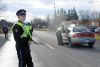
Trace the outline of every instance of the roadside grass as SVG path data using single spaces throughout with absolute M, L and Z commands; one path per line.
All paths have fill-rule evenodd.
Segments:
M 51 30 L 48 28 L 37 28 L 34 30 L 40 31 L 49 32 Z
M 98 40 L 100 40 L 100 34 L 95 34 L 95 38 Z
M 9 32 L 12 32 L 12 27 L 9 27 Z
M 3 33 L 2 29 L 0 27 L 0 34 Z

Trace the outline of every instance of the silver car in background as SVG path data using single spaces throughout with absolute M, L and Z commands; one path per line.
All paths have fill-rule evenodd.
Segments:
M 70 26 L 66 28 L 64 33 L 62 33 L 62 35 L 63 39 L 62 37 L 63 41 L 62 39 L 63 43 L 69 43 L 67 44 L 71 47 L 75 44 L 88 44 L 89 47 L 93 47 L 96 39 L 95 38 L 95 34 L 89 31 L 86 27 L 82 26 L 80 26 L 70 25 Z

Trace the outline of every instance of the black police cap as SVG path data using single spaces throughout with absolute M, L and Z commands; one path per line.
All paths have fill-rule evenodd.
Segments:
M 17 16 L 22 15 L 26 15 L 26 10 L 22 9 L 21 9 L 17 11 L 16 14 Z

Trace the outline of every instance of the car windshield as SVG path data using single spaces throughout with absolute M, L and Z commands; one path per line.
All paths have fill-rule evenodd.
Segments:
M 74 27 L 73 30 L 73 32 L 89 32 L 89 30 L 85 27 Z

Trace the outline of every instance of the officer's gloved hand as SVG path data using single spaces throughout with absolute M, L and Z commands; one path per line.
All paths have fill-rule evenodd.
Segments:
M 30 41 L 34 41 L 31 37 L 30 40 Z

